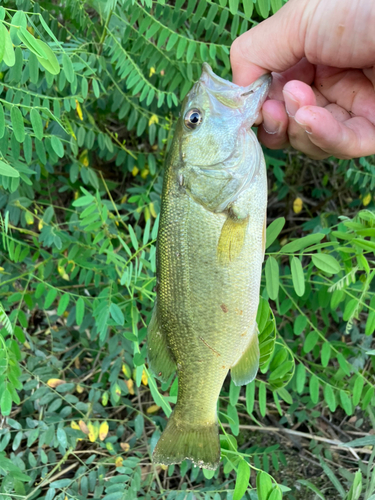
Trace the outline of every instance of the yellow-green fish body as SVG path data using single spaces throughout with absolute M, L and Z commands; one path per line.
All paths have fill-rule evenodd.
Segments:
M 256 319 L 262 266 L 264 256 L 267 195 L 266 168 L 261 148 L 251 127 L 268 92 L 270 76 L 263 77 L 249 87 L 241 87 L 217 77 L 208 65 L 204 64 L 201 78 L 185 98 L 166 166 L 157 248 L 157 299 L 148 333 L 148 353 L 150 368 L 165 381 L 177 367 L 179 382 L 177 404 L 154 451 L 154 462 L 166 464 L 179 463 L 186 458 L 205 468 L 216 468 L 221 457 L 217 421 L 217 402 L 222 385 L 230 369 L 234 384 L 241 385 L 252 381 L 258 371 L 259 353 Z

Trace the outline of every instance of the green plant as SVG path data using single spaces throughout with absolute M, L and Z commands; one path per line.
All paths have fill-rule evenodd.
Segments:
M 177 396 L 177 379 L 160 385 L 145 364 L 145 339 L 155 293 L 155 250 L 162 183 L 162 166 L 168 151 L 181 101 L 200 74 L 201 62 L 208 61 L 219 75 L 230 78 L 229 47 L 233 39 L 282 6 L 281 0 L 219 0 L 159 2 L 122 0 L 54 3 L 24 0 L 3 2 L 0 13 L 0 409 L 5 419 L 0 430 L 0 498 L 102 498 L 109 500 L 137 497 L 179 499 L 194 497 L 217 500 L 225 497 L 276 500 L 298 494 L 294 483 L 271 477 L 288 468 L 288 451 L 281 443 L 248 441 L 246 419 L 251 419 L 255 428 L 275 422 L 283 428 L 294 426 L 318 432 L 323 410 L 333 423 L 355 418 L 354 431 L 369 431 L 374 401 L 373 335 L 375 327 L 374 271 L 375 223 L 372 196 L 373 157 L 350 162 L 332 160 L 314 164 L 314 173 L 322 182 L 302 181 L 311 167 L 310 161 L 290 153 L 265 151 L 271 188 L 265 268 L 258 319 L 263 363 L 257 380 L 242 389 L 226 382 L 219 403 L 222 438 L 223 467 L 213 472 L 192 468 L 188 462 L 162 470 L 150 462 L 150 456 Z M 341 470 L 332 472 L 330 446 L 312 438 L 309 452 L 329 481 L 322 486 L 301 478 L 301 485 L 328 499 L 333 484 L 334 497 L 370 500 L 374 493 L 373 455 L 356 475 L 346 473 L 350 458 L 345 454 Z M 301 215 L 291 209 L 297 196 L 304 200 Z M 358 212 L 362 199 L 367 208 Z

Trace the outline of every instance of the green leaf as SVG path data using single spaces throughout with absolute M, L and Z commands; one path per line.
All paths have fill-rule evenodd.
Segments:
M 47 71 L 53 75 L 58 75 L 60 72 L 60 66 L 56 57 L 56 56 L 50 47 L 45 43 L 42 40 L 36 39 L 37 44 L 40 48 L 48 57 L 44 58 L 37 56 L 39 62 Z
M 351 416 L 353 413 L 353 409 L 351 400 L 347 393 L 343 390 L 340 390 L 340 395 L 341 405 L 344 410 L 348 416 Z
M 60 299 L 57 311 L 57 315 L 60 316 L 64 313 L 67 308 L 68 305 L 70 300 L 70 296 L 67 292 L 66 294 L 62 295 Z
M 319 459 L 321 466 L 328 477 L 341 496 L 341 498 L 344 498 L 346 494 L 344 489 L 340 482 L 337 478 L 333 472 L 326 463 L 320 456 Z
M 0 400 L 0 406 L 1 412 L 3 416 L 7 416 L 10 414 L 12 406 L 12 396 L 7 386 L 2 392 L 2 394 Z
M 279 235 L 283 228 L 285 224 L 285 218 L 283 217 L 279 217 L 281 218 L 276 219 L 267 227 L 266 234 L 266 249 L 272 245 L 272 244 L 276 239 Z
M 128 226 L 129 234 L 133 247 L 135 251 L 137 251 L 139 246 L 138 245 L 137 237 L 136 236 L 134 230 L 131 225 Z
M 253 0 L 242 0 L 245 16 L 247 19 L 251 19 L 253 11 L 254 5 L 254 4 Z
M 284 254 L 285 253 L 291 253 L 298 252 L 303 249 L 313 244 L 320 242 L 326 235 L 322 233 L 316 233 L 301 238 L 286 244 L 281 248 L 280 253 Z
M 111 303 L 110 308 L 110 313 L 114 321 L 119 325 L 124 325 L 125 318 L 124 315 L 118 305 L 114 303 Z
M 271 256 L 267 259 L 265 268 L 266 284 L 267 293 L 272 300 L 276 300 L 279 290 L 279 267 L 278 263 L 274 257 Z
M 229 401 L 232 406 L 234 406 L 237 404 L 239 395 L 240 394 L 241 386 L 236 386 L 233 382 L 233 380 L 232 379 L 230 383 L 229 394 Z
M 247 462 L 243 458 L 238 465 L 237 474 L 235 486 L 233 494 L 233 500 L 241 500 L 245 494 L 249 485 L 250 475 L 250 468 Z
M 259 386 L 259 396 L 258 394 L 259 402 L 259 409 L 262 416 L 265 417 L 266 413 L 266 384 L 264 383 L 260 383 Z
M 13 46 L 13 45 L 10 34 L 3 24 L 1 22 L 1 29 L 3 33 L 3 41 L 4 45 L 3 60 L 5 64 L 9 67 L 10 67 L 14 66 L 15 62 L 15 52 Z
M 308 320 L 306 316 L 304 315 L 300 315 L 295 318 L 294 323 L 293 329 L 295 334 L 299 336 L 303 332 L 307 325 Z
M 270 475 L 265 472 L 262 471 L 257 474 L 256 481 L 256 486 L 258 497 L 259 500 L 268 500 L 268 498 L 273 488 L 273 485 L 272 480 Z
M 375 435 L 370 435 L 365 437 L 364 437 L 353 440 L 346 443 L 343 443 L 343 446 L 354 448 L 357 447 L 371 446 L 375 446 Z
M 76 307 L 76 322 L 79 327 L 82 323 L 84 317 L 85 309 L 85 303 L 83 298 L 81 297 L 77 300 Z
M 54 151 L 57 155 L 58 157 L 62 158 L 64 155 L 64 147 L 61 140 L 56 136 L 54 134 L 51 139 L 51 144 Z
M 319 337 L 318 333 L 314 330 L 310 332 L 307 334 L 304 344 L 304 351 L 307 353 L 311 352 L 311 351 L 315 346 L 319 338 Z
M 268 500 L 282 500 L 282 493 L 280 489 L 274 489 L 271 493 L 269 497 L 268 496 Z
M 11 22 L 10 33 L 11 39 L 13 44 L 15 45 L 19 45 L 20 41 L 19 36 L 18 38 L 19 28 L 20 26 L 24 27 L 26 30 L 27 26 L 27 21 L 25 13 L 22 10 L 18 10 L 14 15 Z
M 361 397 L 364 385 L 364 379 L 362 376 L 358 375 L 356 378 L 353 388 L 352 392 L 353 398 L 353 405 L 356 406 L 358 405 L 361 399 Z
M 237 14 L 238 8 L 239 0 L 229 0 L 229 8 L 232 15 L 233 15 Z
M 27 29 L 22 26 L 21 26 L 18 32 L 18 37 L 30 51 L 34 53 L 37 57 L 47 58 L 47 53 L 43 50 L 43 46 L 39 45 L 34 37 Z
M 193 60 L 196 49 L 196 43 L 193 41 L 189 41 L 187 50 L 186 55 L 186 57 L 187 63 L 191 63 L 192 59 Z
M 17 106 L 12 106 L 11 111 L 11 120 L 14 134 L 16 139 L 18 143 L 23 143 L 23 142 L 25 138 L 25 133 L 23 117 L 21 112 Z
M 332 388 L 329 384 L 326 384 L 324 388 L 324 398 L 330 410 L 330 411 L 334 412 L 336 410 L 337 404 L 334 392 Z
M 239 420 L 238 413 L 236 407 L 229 404 L 227 408 L 227 413 L 229 418 L 229 422 L 232 433 L 236 436 L 239 434 Z
M 322 365 L 323 367 L 327 367 L 330 359 L 331 351 L 331 346 L 329 342 L 325 342 L 323 345 L 321 353 L 321 359 Z
M 265 19 L 268 17 L 270 8 L 270 0 L 257 0 L 257 4 L 260 15 Z
M 2 175 L 6 177 L 12 177 L 16 178 L 20 176 L 19 172 L 12 167 L 6 163 L 4 161 L 0 160 L 0 175 Z
M 36 108 L 33 108 L 30 113 L 30 120 L 36 137 L 40 140 L 42 140 L 44 134 L 43 133 L 43 123 L 40 115 Z
M 69 83 L 72 83 L 74 80 L 74 72 L 73 65 L 71 60 L 66 53 L 64 53 L 62 59 L 63 70 Z
M 313 374 L 312 373 L 310 380 L 309 386 L 311 399 L 314 404 L 317 404 L 319 400 L 319 386 L 320 388 L 319 379 Z
M 166 48 L 167 53 L 168 52 L 173 48 L 177 41 L 179 37 L 177 33 L 172 33 L 170 37 L 169 38 Z
M 255 396 L 255 380 L 254 380 L 246 386 L 246 408 L 249 415 L 251 415 L 253 412 Z
M 5 50 L 5 45 L 6 41 L 7 31 L 5 27 L 1 22 L 0 24 L 0 62 L 2 61 L 4 56 Z
M 45 299 L 44 308 L 47 309 L 51 306 L 55 299 L 57 295 L 57 289 L 53 288 L 49 288 L 49 290 L 47 294 Z
M 307 480 L 298 480 L 297 482 L 305 486 L 315 493 L 318 497 L 321 500 L 326 500 L 326 498 L 323 494 L 314 484 Z
M 312 256 L 312 260 L 315 266 L 319 269 L 329 274 L 337 274 L 342 269 L 339 263 L 332 255 L 325 254 L 319 253 L 321 254 L 316 254 Z
M 304 296 L 305 290 L 305 283 L 304 274 L 302 266 L 300 259 L 294 256 L 293 256 L 291 260 L 291 270 L 293 285 L 297 295 L 300 297 Z
M 297 366 L 295 378 L 296 376 L 296 389 L 299 394 L 302 394 L 305 385 L 306 377 L 306 369 L 302 362 Z
M 283 4 L 282 0 L 271 0 L 271 6 L 273 14 L 275 14 L 283 5 Z

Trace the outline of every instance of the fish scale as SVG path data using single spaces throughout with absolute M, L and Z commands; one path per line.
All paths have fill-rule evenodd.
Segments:
M 166 166 L 157 247 L 157 298 L 148 333 L 148 354 L 150 368 L 163 380 L 167 380 L 176 368 L 179 380 L 177 404 L 154 451 L 154 462 L 165 464 L 179 463 L 187 457 L 201 467 L 215 469 L 220 459 L 217 411 L 217 401 L 223 383 L 230 369 L 235 385 L 247 384 L 255 377 L 259 362 L 259 352 L 256 321 L 262 265 L 264 254 L 267 190 L 266 168 L 261 148 L 251 127 L 268 92 L 270 77 L 263 77 L 249 87 L 239 87 L 216 76 L 208 65 L 204 65 L 201 79 L 185 98 Z

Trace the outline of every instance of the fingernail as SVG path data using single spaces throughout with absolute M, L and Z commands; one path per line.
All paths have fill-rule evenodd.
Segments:
M 281 124 L 273 119 L 265 113 L 263 111 L 263 127 L 265 131 L 269 134 L 273 135 L 279 132 L 281 127 Z
M 302 121 L 300 121 L 296 119 L 296 123 L 297 123 L 304 129 L 307 134 L 311 135 L 312 133 L 312 129 L 307 124 Z
M 283 94 L 287 113 L 290 117 L 294 118 L 294 117 L 300 106 L 300 104 L 293 97 L 288 91 L 283 90 Z

